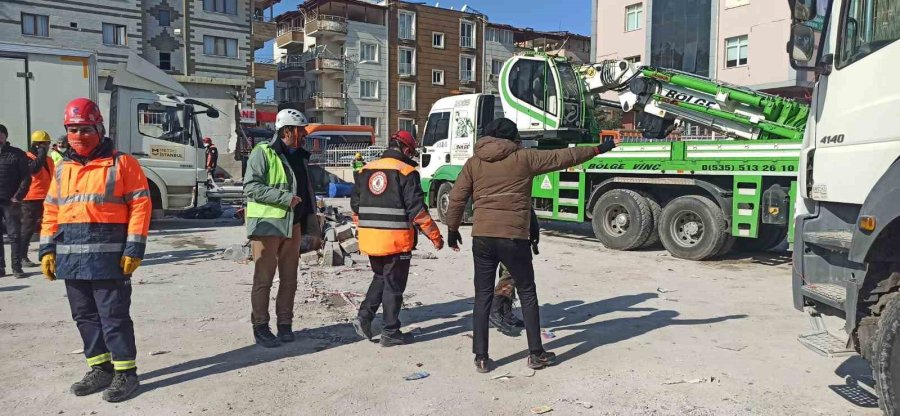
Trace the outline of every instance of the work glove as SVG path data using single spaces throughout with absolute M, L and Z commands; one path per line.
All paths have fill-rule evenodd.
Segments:
M 45 277 L 48 281 L 52 281 L 56 280 L 56 260 L 55 253 L 49 253 L 44 255 L 41 259 L 41 270 Z
M 462 242 L 461 235 L 458 230 L 448 230 L 448 245 L 455 251 L 459 251 L 459 246 Z
M 530 235 L 529 239 L 531 246 L 532 251 L 535 256 L 539 254 L 538 246 L 540 239 L 540 225 L 538 219 L 534 210 L 532 210 L 530 216 Z
M 127 256 L 123 256 L 120 261 L 120 265 L 122 268 L 124 276 L 130 277 L 134 272 L 141 264 L 141 259 L 133 257 Z

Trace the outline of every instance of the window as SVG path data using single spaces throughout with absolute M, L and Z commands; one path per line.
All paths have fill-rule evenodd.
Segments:
M 474 69 L 475 71 L 475 57 L 468 55 L 460 55 L 460 69 L 459 78 L 461 82 L 474 82 L 475 78 Z
M 634 64 L 640 62 L 641 58 L 640 54 L 635 56 L 632 56 L 624 58 L 625 61 Z
M 163 70 L 170 70 L 172 69 L 171 64 L 171 55 L 170 53 L 166 53 L 160 52 L 159 55 L 159 63 L 158 67 Z
M 435 85 L 444 85 L 444 70 L 441 70 L 435 69 L 433 70 L 432 71 L 432 83 Z
M 237 0 L 203 0 L 204 10 L 208 12 L 220 13 L 233 15 L 237 15 Z
M 415 89 L 416 85 L 409 83 L 399 83 L 398 94 L 398 104 L 399 110 L 404 111 L 415 111 Z
M 410 133 L 415 137 L 417 137 L 417 134 L 415 124 L 415 120 L 407 118 L 399 118 L 398 121 L 399 126 L 399 130 L 404 130 Z
M 674 69 L 706 77 L 710 77 L 710 55 L 723 56 L 724 52 L 716 53 L 710 49 L 722 49 L 718 41 L 709 42 L 710 39 L 717 39 L 715 32 L 711 31 L 713 15 L 713 0 L 693 0 L 693 5 L 688 13 L 683 2 L 675 1 L 651 1 L 652 9 L 647 24 L 647 29 L 651 31 L 649 55 L 642 58 L 644 62 L 655 67 Z M 713 60 L 712 65 L 719 66 Z
M 411 48 L 401 47 L 399 49 L 399 67 L 398 69 L 401 76 L 415 75 L 415 49 Z
M 428 118 L 423 136 L 422 142 L 423 146 L 432 146 L 439 141 L 448 139 L 449 135 L 449 130 L 450 112 L 443 112 L 439 113 L 432 113 Z
M 366 80 L 362 79 L 364 80 L 360 80 L 360 98 L 367 99 L 379 99 L 379 82 L 376 80 Z
M 513 45 L 514 41 L 513 32 L 509 30 L 500 30 L 500 33 L 499 42 L 503 44 L 509 45 Z
M 445 48 L 445 37 L 443 33 L 438 32 L 434 32 L 433 35 L 433 47 L 436 48 L 441 49 Z
M 204 54 L 206 55 L 228 57 L 233 58 L 237 58 L 237 40 L 235 39 L 226 38 L 204 35 Z
M 120 45 L 118 46 L 126 45 L 126 26 L 103 23 L 102 26 L 102 30 L 103 44 L 108 45 Z
M 491 74 L 494 75 L 499 75 L 502 69 L 502 68 L 504 61 L 496 59 L 492 60 L 491 70 Z
M 378 133 L 379 129 L 378 123 L 379 119 L 376 117 L 366 117 L 360 116 L 360 120 L 359 124 L 362 125 L 366 126 L 370 126 L 375 130 L 376 134 Z
M 160 27 L 169 27 L 171 24 L 171 15 L 169 10 L 159 9 L 157 17 Z
M 641 29 L 641 25 L 643 18 L 643 4 L 639 3 L 626 6 L 625 21 L 625 31 L 628 32 L 637 30 Z
M 900 38 L 900 20 L 895 16 L 900 5 L 897 1 L 856 0 L 849 3 L 843 15 L 839 32 L 837 68 L 839 69 L 851 64 L 888 45 Z
M 726 68 L 730 68 L 740 66 L 747 65 L 748 57 L 748 36 L 744 35 L 725 39 L 726 55 Z
M 340 119 L 340 123 L 341 125 L 345 125 L 347 124 L 346 121 L 347 120 L 345 116 L 342 116 Z
M 370 43 L 360 42 L 360 62 L 369 62 L 376 63 L 379 61 L 378 50 L 378 44 Z
M 181 125 L 181 120 L 183 116 L 183 111 L 175 107 L 151 108 L 150 104 L 142 103 L 137 106 L 138 131 L 141 135 L 167 141 L 181 144 L 185 143 L 185 135 L 182 134 L 184 130 Z
M 543 62 L 535 60 L 521 60 L 515 63 L 510 70 L 509 77 L 509 83 L 511 92 L 517 99 L 537 108 L 542 111 L 546 111 L 554 115 L 556 114 L 555 106 L 557 101 L 556 96 L 556 87 L 554 78 L 545 66 Z M 544 75 L 551 75 L 548 78 Z
M 37 15 L 25 13 L 22 13 L 22 34 L 32 36 L 49 37 L 49 17 L 44 15 Z
M 513 32 L 509 30 L 493 28 L 488 28 L 485 35 L 486 41 L 493 42 L 497 42 L 502 44 L 511 45 L 514 43 Z
M 465 21 L 461 21 L 460 30 L 460 46 L 464 48 L 475 48 L 475 27 L 474 23 Z
M 400 11 L 398 15 L 398 37 L 401 39 L 413 40 L 415 37 L 415 20 L 416 16 L 415 13 L 404 11 Z

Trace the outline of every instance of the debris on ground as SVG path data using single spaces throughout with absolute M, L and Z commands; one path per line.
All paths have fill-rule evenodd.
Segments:
M 556 338 L 556 335 L 549 329 L 546 329 L 542 330 L 541 334 L 544 339 L 551 339 Z
M 553 411 L 553 407 L 546 405 L 541 405 L 543 406 L 538 406 L 531 408 L 531 413 L 536 414 L 544 414 Z
M 226 247 L 223 252 L 221 256 L 225 259 L 237 262 L 245 262 L 253 259 L 252 258 L 249 241 L 248 239 L 244 244 L 233 244 Z
M 417 380 L 426 378 L 430 376 L 429 372 L 422 371 L 421 372 L 417 372 L 404 377 L 404 380 L 409 381 Z
M 181 218 L 188 219 L 217 219 L 221 217 L 223 213 L 223 210 L 221 206 L 218 202 L 209 202 L 199 207 L 190 208 L 181 213 Z
M 74 350 L 70 352 L 68 353 L 70 354 L 83 354 L 84 352 L 84 350 L 82 349 L 76 349 L 78 350 Z
M 491 377 L 491 380 L 501 380 L 503 381 L 511 379 L 513 376 L 508 372 L 503 374 L 502 374 Z
M 723 344 L 721 345 L 716 345 L 717 348 L 738 352 L 743 350 L 748 346 L 741 344 Z
M 536 374 L 536 370 L 532 369 L 526 369 L 522 371 L 522 376 L 527 377 L 532 377 Z
M 674 381 L 669 381 L 662 383 L 665 385 L 688 384 L 693 384 L 712 383 L 717 381 L 715 377 L 707 377 L 709 378 L 687 379 L 680 380 Z
M 157 351 L 152 351 L 148 354 L 151 356 L 163 355 L 164 354 L 170 353 L 170 351 L 166 350 L 155 350 Z
M 668 293 L 675 292 L 678 290 L 674 290 L 666 289 L 661 287 L 657 287 L 657 292 L 662 293 Z

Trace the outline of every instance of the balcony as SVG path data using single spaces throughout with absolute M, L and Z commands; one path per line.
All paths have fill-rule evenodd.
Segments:
M 318 58 L 311 59 L 306 62 L 306 70 L 315 74 L 329 74 L 333 75 L 337 78 L 343 78 L 345 66 L 343 59 L 337 58 L 332 58 L 320 57 Z
M 271 60 L 258 59 L 252 63 L 252 76 L 254 77 L 256 88 L 263 88 L 265 83 L 265 82 L 277 79 L 277 65 Z
M 301 56 L 293 55 L 287 55 L 278 65 L 278 75 L 277 77 L 278 81 L 305 81 L 305 64 L 301 61 Z
M 251 41 L 255 49 L 262 48 L 264 43 L 275 38 L 277 30 L 277 24 L 272 21 L 265 21 L 261 19 L 252 19 L 251 37 Z
M 315 92 L 306 102 L 306 109 L 313 111 L 333 111 L 342 110 L 345 108 L 344 95 L 340 93 Z
M 345 38 L 348 30 L 348 25 L 346 19 L 343 17 L 327 15 L 319 15 L 319 16 L 306 22 L 305 29 L 306 33 L 311 36 L 316 37 L 328 36 L 336 38 L 335 40 L 340 41 Z
M 277 33 L 275 39 L 275 43 L 278 48 L 289 49 L 295 49 L 299 51 L 303 51 L 304 39 L 303 27 L 289 26 L 278 26 Z
M 463 84 L 471 84 L 475 82 L 474 71 L 470 70 L 460 70 L 460 83 Z
M 273 6 L 275 4 L 280 2 L 282 0 L 254 0 L 253 3 L 255 8 L 262 9 L 266 9 Z

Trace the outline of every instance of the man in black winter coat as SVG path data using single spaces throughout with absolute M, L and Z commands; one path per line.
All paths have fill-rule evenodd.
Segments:
M 10 238 L 11 264 L 13 273 L 18 277 L 24 277 L 25 275 L 22 269 L 22 258 L 24 253 L 21 253 L 22 244 L 20 240 L 21 224 L 21 202 L 27 193 L 31 183 L 31 175 L 27 157 L 22 150 L 12 146 L 8 141 L 8 132 L 5 126 L 0 123 L 0 218 Z M 6 276 L 6 268 L 3 235 L 0 233 L 0 277 Z

